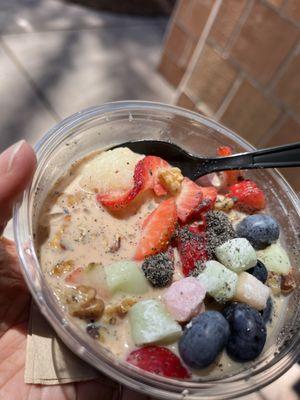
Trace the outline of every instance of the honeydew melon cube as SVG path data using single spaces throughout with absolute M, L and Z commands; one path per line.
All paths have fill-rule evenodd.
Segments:
M 218 261 L 228 268 L 237 273 L 248 269 L 255 266 L 257 262 L 257 258 L 256 253 L 254 249 L 248 240 L 244 238 L 237 238 L 229 240 L 215 249 L 215 253 Z
M 210 260 L 205 263 L 205 268 L 197 277 L 206 289 L 207 292 L 219 302 L 225 302 L 233 297 L 235 293 L 238 279 L 238 275 L 234 272 L 230 270 L 220 263 L 214 260 Z
M 148 283 L 144 275 L 138 262 L 130 261 L 119 261 L 112 264 L 108 265 L 104 267 L 105 271 L 107 285 L 110 292 L 113 293 L 120 292 L 124 292 L 134 294 L 142 294 L 146 292 L 149 288 Z
M 268 271 L 283 275 L 288 274 L 291 267 L 291 264 L 287 253 L 280 244 L 276 243 L 269 246 L 263 250 L 258 251 L 257 254 L 258 259 L 262 261 L 266 267 Z
M 260 281 L 252 275 L 246 272 L 242 272 L 239 276 L 235 294 L 234 299 L 240 302 L 245 303 L 258 310 L 263 310 L 266 306 L 267 301 L 271 293 L 270 288 L 265 285 Z
M 140 345 L 153 343 L 166 344 L 178 340 L 182 333 L 181 327 L 168 313 L 161 303 L 151 299 L 138 302 L 129 310 L 129 319 L 131 328 L 131 332 L 133 340 L 136 345 Z

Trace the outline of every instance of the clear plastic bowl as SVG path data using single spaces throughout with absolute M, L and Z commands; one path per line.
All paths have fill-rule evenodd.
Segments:
M 34 226 L 41 205 L 53 183 L 67 170 L 74 161 L 97 149 L 108 148 L 112 145 L 130 140 L 149 138 L 171 141 L 198 155 L 214 156 L 218 145 L 231 145 L 235 153 L 254 149 L 251 145 L 223 126 L 200 115 L 180 108 L 157 103 L 128 101 L 111 103 L 76 113 L 55 126 L 39 141 L 35 148 L 38 159 L 38 166 L 31 186 L 25 193 L 22 201 L 16 206 L 14 214 L 14 234 L 26 282 L 39 308 L 64 342 L 73 352 L 102 372 L 119 382 L 141 392 L 164 399 L 230 399 L 250 393 L 270 383 L 287 371 L 298 358 L 300 346 L 299 288 L 290 296 L 287 309 L 283 319 L 283 326 L 274 341 L 248 369 L 231 376 L 221 376 L 217 379 L 201 378 L 196 382 L 175 380 L 149 374 L 118 360 L 91 339 L 64 315 L 44 277 L 36 255 L 33 238 Z M 251 171 L 251 176 L 261 185 L 266 193 L 271 211 L 279 221 L 293 266 L 300 266 L 299 241 L 300 210 L 298 197 L 280 174 L 274 170 Z

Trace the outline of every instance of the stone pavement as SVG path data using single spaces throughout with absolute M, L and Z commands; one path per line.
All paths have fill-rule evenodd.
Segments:
M 0 150 L 24 136 L 33 144 L 50 127 L 62 118 L 84 108 L 115 100 L 136 99 L 153 100 L 167 102 L 171 102 L 172 90 L 168 85 L 156 72 L 156 67 L 159 57 L 167 21 L 162 18 L 151 19 L 99 13 L 89 9 L 55 0 L 12 0 L 0 2 Z
M 156 70 L 167 22 L 166 20 L 124 16 L 101 13 L 57 0 L 10 0 L 0 2 L 0 151 L 17 140 L 25 137 L 29 142 L 34 143 L 54 124 L 63 118 L 83 108 L 114 100 L 137 99 L 171 102 L 173 91 L 163 79 L 157 74 Z M 276 382 L 257 393 L 244 397 L 244 400 L 295 400 L 299 398 L 292 387 L 300 377 L 300 367 L 296 364 L 292 369 Z

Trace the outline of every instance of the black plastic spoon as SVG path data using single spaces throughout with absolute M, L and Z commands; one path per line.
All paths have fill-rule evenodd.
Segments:
M 128 147 L 133 151 L 141 154 L 158 156 L 164 159 L 174 166 L 179 167 L 184 175 L 194 180 L 206 174 L 219 171 L 236 169 L 240 170 L 245 169 L 273 168 L 290 167 L 300 166 L 300 142 L 293 143 L 291 144 L 244 153 L 236 154 L 227 157 L 213 158 L 205 158 L 196 156 L 186 151 L 174 143 L 156 140 L 142 140 L 140 141 L 131 141 L 119 144 L 113 147 Z

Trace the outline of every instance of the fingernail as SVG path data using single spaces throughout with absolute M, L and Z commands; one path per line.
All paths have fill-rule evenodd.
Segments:
M 10 154 L 8 163 L 7 172 L 11 172 L 15 158 L 18 153 L 25 142 L 25 140 L 20 140 L 12 146 Z

